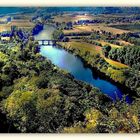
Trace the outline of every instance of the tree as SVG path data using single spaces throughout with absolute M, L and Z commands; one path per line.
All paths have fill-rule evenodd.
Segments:
M 108 57 L 109 51 L 111 50 L 111 46 L 109 45 L 105 45 L 102 50 L 103 50 L 103 55 L 104 53 L 105 57 Z
M 63 39 L 64 35 L 65 34 L 61 31 L 63 30 L 55 30 L 53 33 L 53 39 L 60 41 Z
M 37 82 L 36 84 L 38 88 L 46 88 L 48 84 L 48 80 L 47 77 L 41 76 L 40 77 Z

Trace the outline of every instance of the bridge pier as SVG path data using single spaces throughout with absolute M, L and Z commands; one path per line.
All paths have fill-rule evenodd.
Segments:
M 44 43 L 44 40 L 42 40 L 42 45 L 46 45 Z
M 54 47 L 56 45 L 56 41 L 53 41 L 52 44 Z

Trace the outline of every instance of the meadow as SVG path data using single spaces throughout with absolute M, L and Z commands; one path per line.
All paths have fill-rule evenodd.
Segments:
M 139 32 L 140 30 L 140 24 L 136 23 L 137 24 L 128 24 L 116 25 L 109 26 L 117 29 L 127 30 L 126 31 Z

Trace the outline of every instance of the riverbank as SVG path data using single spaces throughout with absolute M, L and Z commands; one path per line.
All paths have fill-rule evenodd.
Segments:
M 88 49 L 86 50 L 83 49 L 82 51 L 78 48 L 75 47 L 77 46 L 72 46 L 68 45 L 65 43 L 61 42 L 57 42 L 59 48 L 62 48 L 71 53 L 81 58 L 82 62 L 83 60 L 84 65 L 89 67 L 99 75 L 104 79 L 109 81 L 113 83 L 119 87 L 123 90 L 125 94 L 129 94 L 133 97 L 134 96 L 138 96 L 138 93 L 137 95 L 136 91 L 130 89 L 130 87 L 126 86 L 125 83 L 126 78 L 125 78 L 124 74 L 123 74 L 126 68 L 120 68 L 122 69 L 115 68 L 107 64 L 107 62 L 100 57 L 99 56 L 101 52 L 95 50 L 96 48 L 93 50 L 91 50 L 95 53 L 91 55 L 92 54 L 88 51 L 86 51 L 90 48 L 86 48 Z M 116 72 L 112 73 L 112 71 L 113 70 Z M 108 69 L 111 69 L 109 72 Z M 102 64 L 99 63 L 102 62 Z

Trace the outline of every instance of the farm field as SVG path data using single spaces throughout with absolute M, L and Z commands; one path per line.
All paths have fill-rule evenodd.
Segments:
M 124 46 L 121 46 L 117 45 L 107 42 L 106 42 L 102 40 L 98 40 L 95 42 L 98 42 L 102 44 L 102 46 L 109 45 L 113 48 L 120 48 Z
M 116 61 L 112 60 L 108 58 L 104 57 L 105 61 L 109 63 L 111 65 L 117 68 L 127 68 L 130 67 L 126 65 Z
M 95 45 L 83 42 L 76 42 L 72 41 L 72 42 L 65 43 L 63 42 L 59 42 L 59 44 L 64 46 L 69 49 L 71 48 L 74 49 L 79 49 L 82 53 L 89 52 L 90 52 L 91 55 L 95 55 L 101 52 L 100 51 L 100 50 L 96 48 L 96 46 Z
M 10 31 L 11 29 L 11 27 L 9 25 L 5 24 L 0 24 L 0 32 L 6 31 Z
M 11 26 L 24 27 L 33 27 L 35 25 L 33 23 L 28 20 L 14 20 L 9 24 L 7 25 Z
M 77 28 L 73 27 L 73 29 L 67 30 L 63 30 L 64 34 L 75 33 L 82 33 L 83 31 Z
M 117 29 L 120 29 L 128 31 L 136 32 L 140 32 L 140 24 L 124 24 L 120 25 L 115 25 L 109 26 Z
M 9 23 L 7 24 L 0 24 L 0 32 L 7 31 L 11 31 L 11 26 L 17 26 L 19 28 L 33 28 L 34 24 L 35 23 L 33 23 L 28 20 L 14 20 Z
M 79 20 L 91 20 L 95 19 L 94 16 L 90 15 L 78 15 L 68 14 L 64 14 L 62 15 L 54 16 L 53 18 L 55 19 L 52 19 L 56 22 L 62 23 L 63 22 L 75 22 Z
M 64 32 L 65 34 L 70 33 L 74 33 L 81 32 L 79 33 L 86 32 L 99 31 L 99 32 L 103 31 L 110 32 L 114 34 L 119 34 L 126 33 L 130 32 L 122 29 L 118 29 L 111 27 L 106 26 L 106 25 L 101 24 L 99 25 L 78 25 L 74 26 L 72 30 L 64 30 Z
M 131 43 L 123 40 L 116 40 L 121 43 L 122 46 L 130 46 L 128 45 L 133 46 L 135 45 Z
M 111 27 L 109 27 L 105 25 L 99 24 L 101 25 L 89 25 L 85 26 L 87 25 L 79 26 L 74 27 L 77 29 L 79 29 L 83 31 L 103 31 L 110 32 L 114 34 L 120 34 L 130 32 L 122 29 L 118 29 Z

